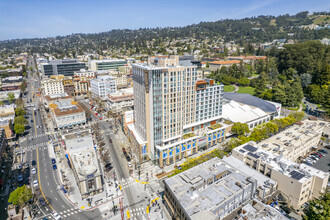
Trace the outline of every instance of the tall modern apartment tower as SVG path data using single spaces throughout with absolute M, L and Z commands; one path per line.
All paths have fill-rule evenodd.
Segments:
M 132 64 L 134 92 L 134 113 L 135 123 L 129 127 L 137 143 L 141 161 L 151 159 L 162 166 L 165 158 L 165 164 L 169 164 L 176 161 L 174 158 L 170 161 L 170 156 L 174 157 L 173 149 L 180 145 L 180 149 L 176 149 L 176 153 L 185 152 L 185 157 L 197 152 L 199 139 L 207 133 L 209 126 L 220 123 L 221 117 L 223 86 L 214 84 L 213 80 L 198 79 L 197 67 L 193 66 L 179 66 L 179 56 L 172 56 L 168 57 L 150 57 L 147 64 Z M 184 151 L 189 149 L 181 146 L 186 141 L 187 146 L 191 144 L 190 151 Z M 181 159 L 183 155 L 179 155 L 176 159 Z M 169 157 L 163 157 L 169 153 Z

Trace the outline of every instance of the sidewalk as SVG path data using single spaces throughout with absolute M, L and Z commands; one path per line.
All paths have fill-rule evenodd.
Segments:
M 87 200 L 82 198 L 80 191 L 75 178 L 73 172 L 67 163 L 67 159 L 64 155 L 64 153 L 58 153 L 54 155 L 56 155 L 58 168 L 57 177 L 58 175 L 59 186 L 63 186 L 63 178 L 65 175 L 66 182 L 70 183 L 68 192 L 64 193 L 61 189 L 62 195 L 66 199 L 73 205 L 81 209 L 86 210 L 91 210 L 97 208 L 102 209 L 105 214 L 106 212 L 108 216 L 111 215 L 112 211 L 110 211 L 115 204 L 119 208 L 119 200 L 123 195 L 122 191 L 119 188 L 119 184 L 117 181 L 117 188 L 114 182 L 109 180 L 104 179 L 104 191 L 96 195 L 92 196 L 92 201 L 90 205 Z M 52 148 L 52 145 L 49 145 L 49 148 Z
M 197 152 L 197 153 L 189 157 L 185 158 L 182 159 L 174 164 L 169 165 L 162 168 L 154 164 L 150 161 L 141 164 L 140 175 L 140 180 L 142 181 L 146 181 L 144 180 L 149 179 L 149 183 L 150 182 L 154 180 L 159 180 L 155 175 L 160 173 L 164 171 L 166 173 L 170 172 L 176 168 L 174 168 L 175 164 L 177 166 L 181 165 L 189 159 L 198 157 L 211 151 L 221 148 L 224 143 L 219 143 L 211 147 L 206 150 Z M 138 171 L 139 170 L 134 170 L 134 176 L 137 180 L 139 178 Z

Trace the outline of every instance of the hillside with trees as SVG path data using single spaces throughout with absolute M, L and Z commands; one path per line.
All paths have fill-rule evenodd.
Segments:
M 17 53 L 23 52 L 36 53 L 48 53 L 56 55 L 59 59 L 65 56 L 70 56 L 74 57 L 78 54 L 82 54 L 86 52 L 96 52 L 101 55 L 104 50 L 112 51 L 113 55 L 151 54 L 160 53 L 164 54 L 169 52 L 165 49 L 178 48 L 175 53 L 191 52 L 193 50 L 201 50 L 201 53 L 213 50 L 221 46 L 221 43 L 233 41 L 246 48 L 248 53 L 252 43 L 261 43 L 283 38 L 290 39 L 297 41 L 303 41 L 319 39 L 330 36 L 330 28 L 316 30 L 302 27 L 313 23 L 317 16 L 328 16 L 330 13 L 324 11 L 318 15 L 314 13 L 313 18 L 306 12 L 301 12 L 295 15 L 263 16 L 240 19 L 227 19 L 214 22 L 203 22 L 183 27 L 149 28 L 143 28 L 134 30 L 124 29 L 117 29 L 107 32 L 92 34 L 74 34 L 66 36 L 61 36 L 48 38 L 23 39 L 0 41 L 0 49 L 2 56 L 10 52 Z

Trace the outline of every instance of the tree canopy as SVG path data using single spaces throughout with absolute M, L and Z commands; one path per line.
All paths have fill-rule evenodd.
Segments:
M 24 116 L 26 113 L 26 111 L 22 108 L 19 107 L 15 109 L 15 112 L 16 116 Z
M 22 186 L 17 188 L 12 192 L 11 192 L 9 196 L 8 203 L 12 203 L 14 205 L 24 206 L 31 198 L 32 200 L 33 195 L 31 189 L 29 188 L 25 185 Z
M 303 219 L 306 220 L 316 219 L 319 220 L 326 220 L 330 219 L 330 193 L 328 192 L 320 198 L 318 199 L 316 198 L 310 201 L 309 203 L 310 203 L 306 210 L 304 212 Z
M 238 135 L 245 135 L 250 132 L 248 125 L 244 123 L 237 122 L 235 123 L 234 123 L 231 129 L 232 132 Z

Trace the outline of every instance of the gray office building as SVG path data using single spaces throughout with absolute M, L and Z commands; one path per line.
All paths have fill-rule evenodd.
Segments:
M 78 60 L 72 59 L 67 59 L 65 60 L 51 60 L 47 63 L 46 64 L 42 64 L 41 69 L 42 72 L 45 76 L 56 75 L 73 76 L 75 71 L 79 71 L 82 69 L 86 69 L 86 64 L 81 62 L 78 62 Z
M 250 176 L 239 171 L 230 165 L 217 157 L 167 179 L 164 181 L 165 189 L 164 198 L 166 206 L 173 219 L 196 220 L 205 219 L 212 220 L 224 218 L 250 201 L 255 197 L 257 185 L 257 180 Z

